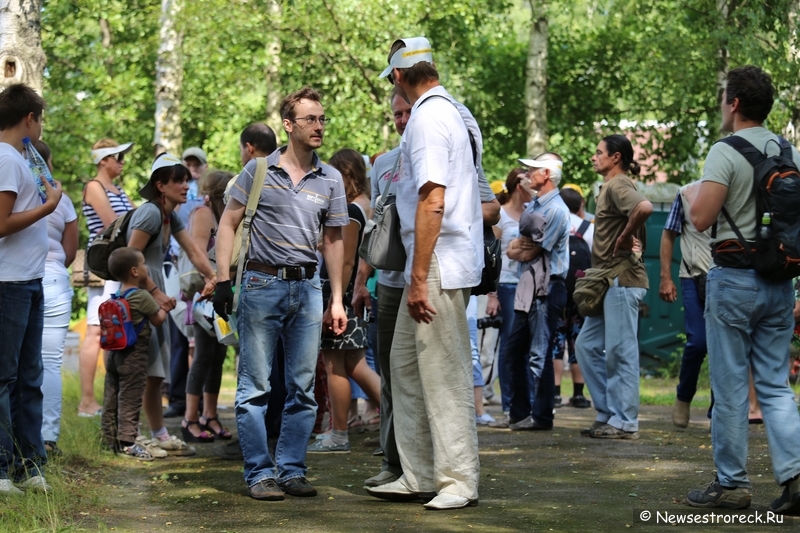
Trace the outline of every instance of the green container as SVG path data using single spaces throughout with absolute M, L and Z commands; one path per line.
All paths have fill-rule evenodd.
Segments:
M 685 342 L 677 335 L 685 333 L 684 318 L 681 289 L 678 274 L 681 259 L 679 243 L 680 237 L 676 240 L 671 264 L 672 278 L 677 287 L 678 297 L 674 303 L 667 303 L 659 298 L 660 272 L 660 245 L 662 233 L 672 202 L 653 202 L 653 212 L 646 222 L 647 244 L 644 256 L 650 287 L 640 307 L 639 333 L 640 365 L 644 372 L 663 366 L 677 349 Z

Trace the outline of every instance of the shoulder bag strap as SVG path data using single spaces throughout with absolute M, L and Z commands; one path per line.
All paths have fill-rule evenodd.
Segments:
M 586 231 L 589 227 L 590 225 L 590 221 L 584 219 L 575 234 L 577 236 L 583 239 Z
M 239 287 L 238 291 L 234 293 L 234 297 L 232 311 L 235 312 L 238 306 L 239 296 L 241 293 L 241 281 L 243 273 L 245 260 L 249 245 L 250 230 L 253 218 L 257 208 L 267 171 L 267 162 L 265 158 L 260 157 L 256 159 L 256 169 L 254 179 L 249 194 L 243 222 L 242 240 L 240 250 L 240 255 L 237 267 L 237 273 L 235 282 L 235 286 Z
M 637 252 L 631 254 L 624 260 L 609 269 L 607 278 L 611 280 L 618 277 L 624 272 L 636 264 L 640 260 L 641 256 L 641 252 Z
M 379 197 L 376 202 L 376 209 L 378 209 L 384 205 L 390 195 L 390 190 L 392 187 L 394 180 L 394 176 L 399 166 L 400 160 L 402 156 L 399 152 L 398 156 L 393 166 L 389 176 L 388 183 L 386 187 L 382 193 Z

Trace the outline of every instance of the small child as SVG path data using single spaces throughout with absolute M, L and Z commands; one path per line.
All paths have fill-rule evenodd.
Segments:
M 153 455 L 136 441 L 143 395 L 147 381 L 148 367 L 148 353 L 151 331 L 146 325 L 141 330 L 134 345 L 120 351 L 107 351 L 105 360 L 106 372 L 101 428 L 105 443 L 112 449 L 141 460 L 153 460 Z M 124 247 L 116 250 L 109 256 L 109 272 L 122 283 L 118 294 L 134 289 L 125 298 L 129 304 L 134 329 L 144 320 L 148 319 L 153 326 L 159 326 L 165 321 L 167 313 L 144 288 L 149 275 L 143 254 L 134 248 Z

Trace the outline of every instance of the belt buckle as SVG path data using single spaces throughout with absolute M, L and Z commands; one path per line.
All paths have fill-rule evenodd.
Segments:
M 279 269 L 279 273 L 282 280 L 303 280 L 303 274 L 302 267 L 294 266 L 289 267 L 283 267 Z

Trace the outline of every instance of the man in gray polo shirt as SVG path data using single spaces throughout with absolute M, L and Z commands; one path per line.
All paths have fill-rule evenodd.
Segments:
M 343 267 L 342 227 L 349 224 L 343 181 L 339 171 L 321 162 L 314 150 L 321 147 L 326 119 L 317 91 L 305 88 L 286 97 L 279 108 L 290 143 L 267 157 L 268 170 L 253 221 L 238 311 L 238 329 L 240 340 L 239 378 L 235 406 L 239 438 L 245 462 L 244 477 L 253 498 L 263 500 L 283 500 L 286 493 L 296 496 L 315 496 L 317 492 L 306 479 L 305 452 L 315 419 L 316 405 L 313 394 L 313 384 L 321 337 L 323 305 L 316 253 L 320 229 L 323 235 L 323 255 L 331 280 L 330 321 L 324 326 L 339 335 L 344 331 L 347 319 L 342 304 L 341 272 Z M 218 287 L 214 297 L 214 309 L 226 320 L 233 300 L 229 270 L 235 230 L 243 218 L 257 166 L 254 159 L 246 165 L 230 192 L 231 197 L 219 225 L 217 244 Z M 268 450 L 265 420 L 270 391 L 269 378 L 275 346 L 279 338 L 284 341 L 287 397 L 283 413 L 284 420 L 274 461 Z

